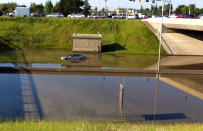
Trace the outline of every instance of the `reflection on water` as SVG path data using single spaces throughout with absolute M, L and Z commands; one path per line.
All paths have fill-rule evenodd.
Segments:
M 10 62 L 10 66 L 25 67 L 44 68 L 76 68 L 80 67 L 85 68 L 135 68 L 142 69 L 151 66 L 156 63 L 157 59 L 157 56 L 143 55 L 124 55 L 118 54 L 114 55 L 110 54 L 105 54 L 85 53 L 81 53 L 87 57 L 88 58 L 84 61 L 73 62 L 65 61 L 60 60 L 61 56 L 66 56 L 72 53 L 70 50 L 58 49 L 40 49 L 42 50 L 37 49 L 33 49 L 31 50 L 27 50 L 13 51 L 1 53 L 0 60 L 0 67 L 5 66 L 7 66 Z
M 187 92 L 192 95 L 197 97 L 203 100 L 203 87 L 202 89 L 203 83 L 203 76 L 201 75 L 163 75 L 162 73 L 160 80 L 170 84 L 183 91 Z M 187 99 L 189 97 L 186 97 L 186 101 Z
M 203 93 L 202 82 L 203 76 L 199 75 L 160 75 L 160 82 L 155 77 L 142 74 L 138 76 L 129 77 L 117 76 L 108 76 L 104 73 L 100 76 L 95 76 L 75 75 L 66 74 L 66 75 L 52 73 L 51 75 L 41 73 L 33 74 L 27 70 L 23 70 L 25 74 L 19 74 L 17 69 L 15 74 L 0 74 L 0 120 L 18 120 L 16 119 L 29 120 L 43 119 L 50 120 L 91 120 L 114 121 L 148 121 L 152 120 L 169 121 L 180 121 L 203 122 Z M 0 57 L 0 67 L 21 67 L 44 68 L 90 68 L 113 69 L 111 68 L 124 69 L 155 69 L 157 56 L 129 55 L 94 54 L 88 53 L 85 61 L 73 62 L 63 61 L 59 58 L 72 52 L 65 50 L 22 50 L 20 51 L 2 53 Z M 161 60 L 161 69 L 201 69 L 202 60 L 201 57 L 166 57 Z M 158 81 L 160 86 L 156 86 Z
M 114 54 L 102 53 L 104 54 L 86 53 L 81 53 L 87 57 L 88 58 L 84 61 L 71 62 L 67 61 L 64 61 L 60 60 L 61 56 L 65 56 L 70 54 L 73 53 L 69 50 L 59 49 L 33 49 L 31 50 L 23 50 L 15 51 L 1 52 L 0 59 L 0 67 L 22 67 L 45 68 L 108 68 L 137 69 L 152 69 L 152 70 L 156 69 L 157 64 L 157 56 L 155 55 L 132 55 Z M 201 56 L 164 56 L 166 57 L 162 57 L 161 62 L 160 69 L 164 69 L 193 70 L 203 70 L 203 57 Z
M 203 70 L 203 56 L 170 56 L 163 58 L 161 61 L 161 69 L 171 69 L 186 70 Z
M 124 121 L 140 121 L 151 120 L 153 119 L 155 96 L 156 78 L 147 76 L 143 77 L 125 77 L 124 82 L 122 76 L 91 76 L 69 75 L 62 75 L 14 74 L 0 74 L 0 117 L 2 120 L 9 119 L 24 119 L 29 120 L 35 119 L 58 120 L 87 120 L 120 121 L 119 108 L 120 82 L 124 84 L 122 116 Z M 164 82 L 160 81 L 159 94 L 157 98 L 156 120 L 195 121 L 203 122 L 203 101 L 198 97 L 185 91 L 179 89 Z

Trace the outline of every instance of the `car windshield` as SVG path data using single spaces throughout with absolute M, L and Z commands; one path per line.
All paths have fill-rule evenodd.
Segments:
M 69 56 L 73 57 L 80 56 L 79 54 L 70 54 Z

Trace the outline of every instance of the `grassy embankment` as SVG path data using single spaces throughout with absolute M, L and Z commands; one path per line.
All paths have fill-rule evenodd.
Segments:
M 104 46 L 103 51 L 108 52 L 128 54 L 158 54 L 158 41 L 156 37 L 141 21 L 137 20 L 128 20 L 130 21 L 122 20 L 100 19 L 70 19 L 66 18 L 62 19 L 48 18 L 16 18 L 0 17 L 0 50 L 4 50 L 6 48 L 12 49 L 13 48 L 23 49 L 38 48 L 55 48 L 72 49 L 72 33 L 101 33 L 103 36 L 102 42 Z
M 5 131 L 53 131 L 105 131 L 109 130 L 128 131 L 202 131 L 203 129 L 203 124 L 159 124 L 147 123 L 143 124 L 135 123 L 129 123 L 103 122 L 82 122 L 84 121 L 78 122 L 47 122 L 44 121 L 40 122 L 4 122 L 0 123 L 0 130 Z

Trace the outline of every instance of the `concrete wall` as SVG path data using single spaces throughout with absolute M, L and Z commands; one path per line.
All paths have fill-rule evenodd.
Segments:
M 101 52 L 102 42 L 101 44 L 102 36 L 101 34 L 73 34 L 72 39 L 73 37 L 73 47 L 72 45 L 73 49 L 71 50 L 76 51 L 92 52 Z

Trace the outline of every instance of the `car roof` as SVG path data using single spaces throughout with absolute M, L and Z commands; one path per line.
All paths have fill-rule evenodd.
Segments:
M 72 55 L 82 55 L 77 53 L 71 53 L 73 54 L 69 54 Z

